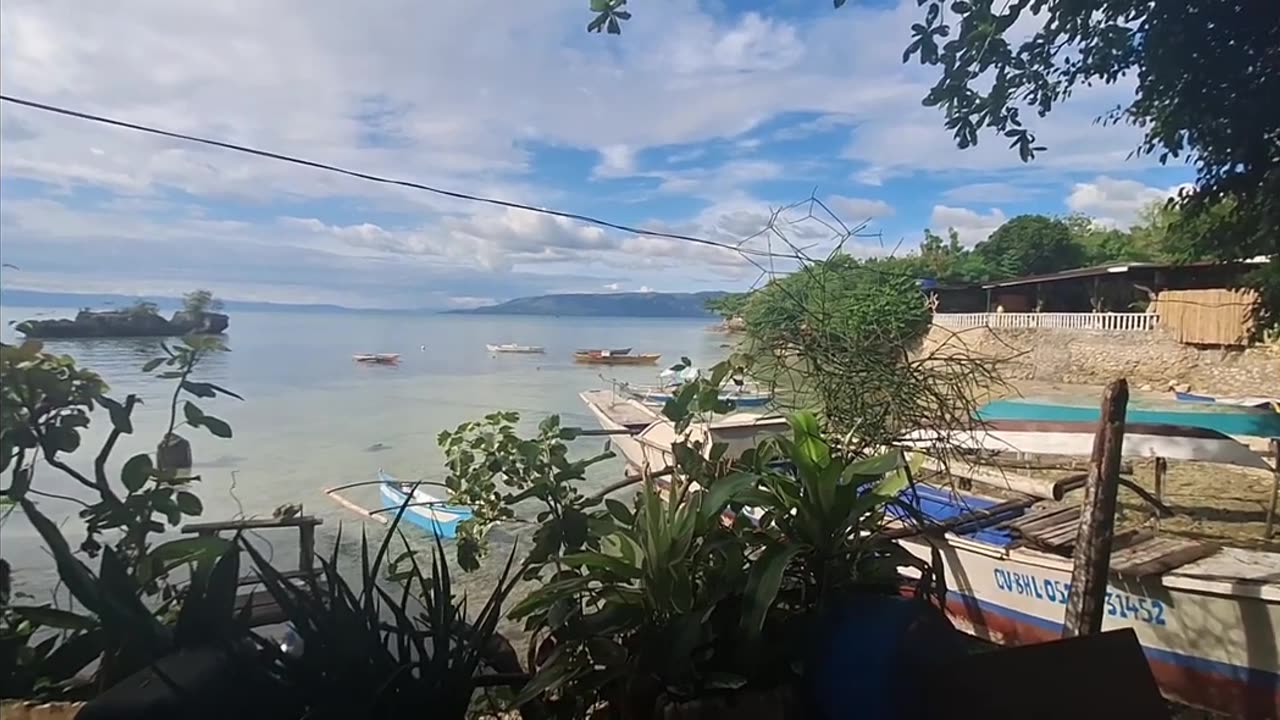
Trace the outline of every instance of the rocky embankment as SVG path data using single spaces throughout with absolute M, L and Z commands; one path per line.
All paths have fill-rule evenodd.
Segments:
M 219 313 L 199 313 L 175 312 L 170 320 L 157 314 L 122 311 L 97 311 L 81 310 L 74 319 L 28 320 L 17 325 L 15 329 L 28 337 L 37 338 L 149 337 L 177 336 L 191 334 L 222 334 L 229 324 L 229 316 Z

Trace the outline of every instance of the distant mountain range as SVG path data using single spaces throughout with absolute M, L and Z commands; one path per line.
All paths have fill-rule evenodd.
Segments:
M 495 305 L 448 312 L 455 314 L 587 316 L 612 317 L 709 317 L 713 315 L 706 307 L 706 301 L 726 295 L 724 291 L 706 291 L 693 293 L 667 293 L 647 292 L 643 293 L 571 294 L 555 294 L 515 299 Z

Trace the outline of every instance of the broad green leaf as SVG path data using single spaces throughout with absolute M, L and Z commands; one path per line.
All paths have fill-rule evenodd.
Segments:
M 902 467 L 902 453 L 896 449 L 882 454 L 857 460 L 849 464 L 844 468 L 843 477 L 848 478 L 855 476 L 882 476 L 892 471 Z
M 195 516 L 202 514 L 203 510 L 203 505 L 198 496 L 190 492 L 184 491 L 179 491 L 176 495 L 175 502 L 181 512 L 186 515 Z
M 229 424 L 219 418 L 209 415 L 204 415 L 201 419 L 200 423 L 214 435 L 221 438 L 228 438 L 232 437 L 232 430 Z
M 198 397 L 205 398 L 212 398 L 216 396 L 216 393 L 212 386 L 207 383 L 188 381 L 183 381 L 180 385 L 182 389 Z
M 98 626 L 97 620 L 90 616 L 81 615 L 65 610 L 47 606 L 12 606 L 12 610 L 20 616 L 36 625 L 53 628 L 72 630 L 90 630 Z
M 608 497 L 604 502 L 606 508 L 611 516 L 620 523 L 629 526 L 634 523 L 634 517 L 630 508 L 620 501 Z
M 155 578 L 165 574 L 174 568 L 185 564 L 213 559 L 219 557 L 233 546 L 232 541 L 214 536 L 198 536 L 178 539 L 166 542 L 152 548 L 146 557 L 149 562 L 139 566 L 139 582 L 144 584 Z
M 205 415 L 201 409 L 193 403 L 189 401 L 185 401 L 183 407 L 184 417 L 189 424 L 194 427 L 199 427 Z
M 121 480 L 126 489 L 131 493 L 138 492 L 152 475 L 154 467 L 151 458 L 146 454 L 139 454 L 130 458 L 125 464 L 122 470 Z
M 750 639 L 759 636 L 769 609 L 775 600 L 787 567 L 793 559 L 805 549 L 804 545 L 797 543 L 773 544 L 767 547 L 752 564 L 744 593 L 744 604 L 742 622 L 742 627 Z
M 145 363 L 141 370 L 145 373 L 150 373 L 166 361 L 166 358 L 154 358 Z

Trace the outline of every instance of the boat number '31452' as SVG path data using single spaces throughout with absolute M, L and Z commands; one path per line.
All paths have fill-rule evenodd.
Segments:
M 1071 584 L 1026 573 L 997 567 L 993 571 L 997 590 L 1041 601 L 1066 605 Z M 1107 616 L 1162 626 L 1166 624 L 1164 603 L 1158 599 L 1142 597 L 1108 589 L 1106 596 Z

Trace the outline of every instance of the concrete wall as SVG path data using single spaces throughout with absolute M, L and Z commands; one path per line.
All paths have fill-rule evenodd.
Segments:
M 1020 330 L 979 328 L 957 331 L 933 326 L 920 351 L 942 355 L 954 353 L 1002 360 L 1002 375 L 1008 380 L 1031 380 L 1060 383 L 1103 384 L 1118 377 L 1126 377 L 1133 386 L 1149 385 L 1156 390 L 1165 390 L 1169 384 L 1186 385 L 1194 392 L 1230 395 L 1280 395 L 1280 349 L 1274 346 L 1237 349 L 1203 349 L 1178 343 L 1162 331 L 1124 332 L 1069 330 Z

